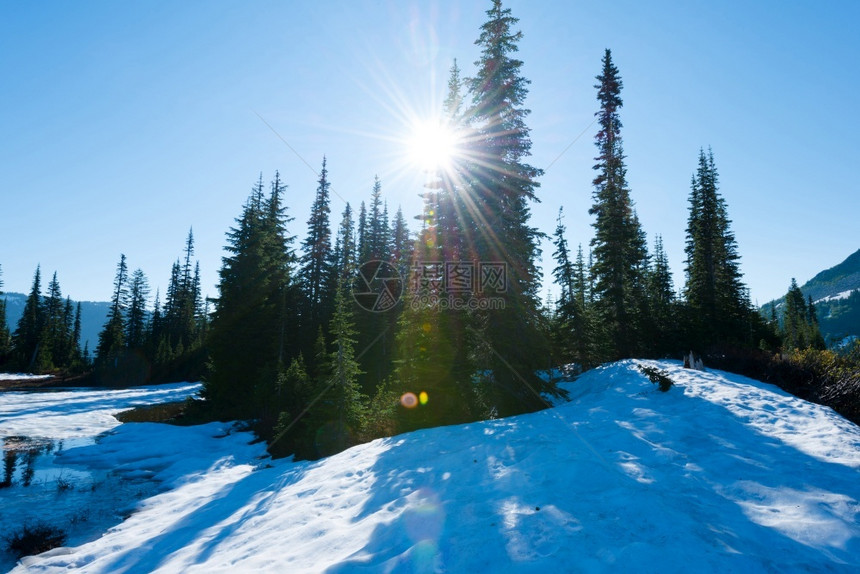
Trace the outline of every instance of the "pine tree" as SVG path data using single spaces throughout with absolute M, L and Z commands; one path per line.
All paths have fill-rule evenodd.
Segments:
M 329 404 L 335 408 L 337 424 L 333 428 L 333 436 L 328 437 L 331 451 L 319 453 L 323 455 L 341 451 L 354 443 L 351 437 L 363 427 L 366 411 L 366 398 L 361 392 L 358 378 L 361 372 L 359 363 L 355 356 L 356 333 L 352 315 L 347 304 L 345 288 L 342 286 L 336 291 L 334 313 L 329 328 L 334 350 L 330 355 L 328 368 L 333 384 L 332 389 L 328 392 Z
M 783 349 L 787 351 L 804 349 L 809 348 L 824 349 L 825 345 L 819 327 L 814 304 L 811 298 L 806 299 L 793 277 L 785 299 L 781 334 L 783 341 Z
M 359 210 L 357 238 L 356 245 L 357 261 L 359 265 L 370 260 L 370 247 L 367 209 L 364 201 L 362 201 Z
M 335 291 L 340 280 L 346 283 L 351 280 L 353 274 L 358 264 L 357 254 L 358 255 L 351 205 L 347 203 L 344 209 L 338 231 L 335 249 L 333 255 L 334 267 L 330 283 Z
M 651 331 L 647 333 L 651 352 L 659 356 L 679 350 L 677 346 L 681 343 L 677 340 L 678 328 L 677 318 L 678 312 L 671 272 L 663 244 L 662 236 L 657 235 L 655 239 L 654 252 L 647 279 L 647 298 L 649 306 L 649 314 L 651 325 Z
M 122 356 L 125 345 L 125 338 L 124 334 L 125 318 L 128 302 L 128 272 L 125 254 L 121 254 L 121 259 L 117 266 L 111 303 L 107 321 L 99 335 L 98 345 L 96 351 L 96 365 L 101 368 L 114 369 L 119 368 L 119 361 Z
M 0 267 L 0 368 L 3 368 L 10 358 L 12 347 L 12 343 L 11 334 L 7 322 L 6 311 L 7 301 L 2 290 L 3 283 L 2 280 L 2 267 Z
M 376 388 L 377 409 L 387 395 L 401 396 L 407 393 L 417 395 L 423 391 L 430 400 L 419 408 L 396 408 L 396 430 L 404 431 L 431 426 L 462 423 L 480 417 L 487 409 L 475 392 L 472 377 L 475 367 L 468 357 L 475 344 L 470 341 L 469 318 L 466 311 L 440 309 L 441 299 L 434 302 L 434 298 L 446 297 L 459 301 L 467 299 L 474 293 L 441 292 L 441 279 L 445 264 L 476 263 L 465 259 L 460 229 L 464 220 L 459 217 L 456 189 L 466 180 L 460 175 L 461 166 L 455 161 L 448 169 L 438 169 L 429 175 L 422 197 L 424 201 L 420 228 L 403 276 L 409 278 L 402 312 L 397 323 L 394 350 L 395 371 L 385 386 Z M 459 70 L 455 62 L 448 85 L 449 91 L 443 110 L 443 123 L 448 130 L 462 131 L 460 108 L 461 103 Z
M 46 322 L 41 292 L 41 281 L 40 266 L 37 266 L 32 286 L 16 329 L 12 337 L 16 361 L 19 367 L 28 370 L 32 370 L 37 361 L 37 355 L 40 349 L 40 340 Z
M 64 312 L 64 301 L 56 272 L 55 271 L 48 287 L 48 295 L 44 299 L 45 324 L 40 337 L 40 342 L 42 351 L 40 360 L 41 364 L 36 367 L 40 370 L 49 370 L 53 368 L 67 366 L 67 341 L 68 337 L 66 316 Z
M 389 224 L 387 220 L 387 208 L 383 210 L 383 201 L 381 195 L 381 183 L 378 177 L 375 175 L 367 224 L 367 259 L 362 261 L 373 260 L 388 260 L 390 256 L 389 249 L 390 244 L 389 237 Z
M 292 274 L 295 259 L 291 246 L 293 239 L 287 232 L 286 225 L 290 220 L 282 203 L 284 186 L 276 172 L 269 197 L 264 198 L 262 176 L 254 187 L 235 226 L 227 234 L 227 256 L 223 258 L 220 272 L 219 293 L 209 331 L 210 370 L 205 379 L 205 395 L 217 411 L 225 415 L 271 417 L 277 416 L 271 409 L 275 404 L 277 374 L 294 353 L 287 329 L 294 308 Z
M 692 180 L 686 243 L 686 280 L 685 293 L 691 344 L 703 349 L 713 345 L 750 343 L 748 339 L 751 306 L 741 279 L 738 250 L 734 235 L 731 230 L 725 201 L 718 191 L 718 176 L 712 152 L 700 150 L 698 169 Z
M 139 349 L 144 346 L 146 334 L 147 313 L 146 308 L 149 295 L 149 283 L 142 269 L 136 269 L 131 275 L 129 291 L 129 299 L 125 332 L 125 344 L 128 349 Z
M 574 362 L 583 367 L 591 366 L 596 360 L 593 344 L 593 326 L 587 302 L 587 292 L 586 274 L 581 245 L 578 247 L 575 261 L 571 261 L 565 236 L 566 228 L 562 222 L 562 209 L 560 209 L 554 236 L 554 244 L 557 250 L 552 254 L 556 264 L 553 274 L 556 282 L 561 288 L 559 297 L 555 304 L 555 311 L 552 316 L 551 327 L 554 338 L 561 354 L 558 358 L 563 362 Z
M 563 208 L 559 208 L 556 228 L 552 238 L 555 249 L 552 255 L 556 265 L 553 271 L 553 276 L 560 289 L 559 295 L 555 305 L 556 309 L 554 320 L 553 332 L 556 344 L 560 353 L 559 359 L 563 362 L 569 362 L 574 360 L 574 353 L 572 349 L 572 334 L 573 328 L 570 322 L 583 311 L 578 306 L 579 301 L 574 295 L 574 269 L 565 237 L 566 229 L 563 223 Z
M 70 363 L 75 371 L 82 371 L 87 365 L 84 364 L 84 357 L 80 345 L 82 330 L 82 307 L 80 302 L 77 302 L 72 326 L 72 333 L 70 345 L 70 353 L 71 351 Z
M 468 186 L 468 196 L 464 200 L 468 214 L 466 229 L 474 230 L 471 247 L 481 263 L 504 263 L 505 275 L 504 309 L 476 313 L 471 326 L 476 329 L 479 343 L 473 350 L 482 376 L 479 384 L 489 407 L 487 414 L 507 415 L 545 407 L 540 390 L 553 390 L 533 373 L 546 364 L 548 346 L 541 329 L 539 290 L 540 285 L 537 259 L 541 234 L 529 225 L 530 202 L 537 201 L 535 191 L 542 171 L 524 162 L 531 150 L 530 131 L 524 120 L 530 111 L 523 106 L 530 82 L 520 74 L 523 62 L 513 57 L 523 33 L 511 30 L 518 21 L 498 0 L 494 0 L 476 43 L 481 49 L 481 58 L 476 62 L 477 74 L 468 81 L 473 104 L 467 114 L 471 130 L 469 136 L 472 157 L 464 183 Z
M 391 246 L 392 244 L 391 255 L 392 261 L 399 270 L 402 277 L 407 277 L 412 258 L 414 245 L 411 239 L 407 223 L 401 208 L 398 207 L 392 227 Z
M 330 211 L 330 184 L 327 177 L 326 160 L 324 156 L 315 197 L 308 222 L 308 233 L 302 244 L 303 255 L 300 259 L 299 281 L 302 287 L 305 304 L 303 321 L 305 335 L 309 339 L 328 319 L 334 294 L 331 290 L 332 272 L 332 257 L 331 234 L 329 217 Z
M 594 262 L 591 268 L 594 284 L 592 291 L 597 319 L 602 326 L 606 337 L 605 360 L 632 356 L 637 350 L 637 343 L 641 337 L 644 280 L 643 272 L 647 264 L 647 255 L 643 232 L 634 211 L 626 177 L 619 111 L 623 104 L 620 94 L 623 85 L 617 68 L 612 61 L 611 51 L 607 49 L 602 60 L 603 68 L 596 85 L 600 110 L 596 113 L 600 127 L 595 139 L 595 144 L 599 151 L 594 168 L 598 173 L 594 180 L 593 205 L 588 212 L 596 217 L 593 225 L 595 233 L 591 243 Z

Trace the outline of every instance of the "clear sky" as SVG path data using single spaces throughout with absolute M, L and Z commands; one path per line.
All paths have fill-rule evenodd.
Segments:
M 172 262 L 180 256 L 188 229 L 193 226 L 205 293 L 214 297 L 225 237 L 260 172 L 267 183 L 277 169 L 288 184 L 292 234 L 303 237 L 321 160 L 326 154 L 333 191 L 333 221 L 339 221 L 344 199 L 355 205 L 368 198 L 377 173 L 392 213 L 401 205 L 408 219 L 419 213 L 422 175 L 407 162 L 403 148 L 412 122 L 438 111 L 453 58 L 469 77 L 480 54 L 474 43 L 491 1 L 306 1 L 1 2 L 0 9 L 0 256 L 5 291 L 28 292 L 37 263 L 46 281 L 57 270 L 63 293 L 77 300 L 108 300 L 120 252 L 164 294 Z M 801 283 L 860 248 L 860 190 L 858 186 L 860 115 L 860 1 L 763 1 L 753 2 L 674 1 L 552 2 L 506 0 L 524 35 L 519 54 L 531 86 L 527 101 L 533 146 L 532 165 L 546 169 L 533 210 L 533 225 L 551 234 L 559 206 L 564 206 L 569 243 L 587 246 L 592 234 L 590 215 L 596 77 L 604 49 L 610 47 L 624 83 L 622 117 L 629 184 L 650 243 L 662 233 L 678 289 L 683 283 L 684 242 L 689 186 L 700 146 L 713 149 L 752 298 L 760 304 L 785 293 L 793 276 Z M 545 244 L 543 269 L 550 273 L 552 246 Z

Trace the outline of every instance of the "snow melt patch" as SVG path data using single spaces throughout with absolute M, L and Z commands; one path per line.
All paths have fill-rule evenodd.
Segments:
M 66 389 L 30 391 L 7 391 L 0 393 L 0 437 L 15 436 L 30 436 L 47 437 L 59 440 L 80 437 L 93 437 L 120 424 L 113 415 L 138 406 L 180 401 L 197 395 L 202 387 L 199 383 L 177 383 L 122 389 Z
M 129 424 L 77 455 L 79 464 L 116 464 L 125 471 L 149 468 L 174 489 L 146 500 L 138 513 L 93 542 L 29 558 L 14 572 L 328 572 L 645 572 L 857 571 L 860 566 L 860 526 L 858 522 L 860 430 L 826 409 L 794 399 L 766 385 L 727 373 L 686 371 L 675 362 L 647 362 L 668 372 L 677 385 L 663 394 L 641 373 L 633 360 L 596 368 L 566 386 L 574 400 L 557 408 L 502 420 L 424 430 L 364 444 L 318 462 L 259 461 L 252 445 L 243 445 L 239 432 L 222 439 L 192 440 L 196 429 Z M 184 445 L 206 455 L 209 464 L 183 468 Z
M 41 380 L 51 378 L 51 375 L 37 375 L 25 373 L 4 373 L 0 372 L 0 381 L 21 380 Z
M 815 301 L 814 303 L 826 302 L 831 301 L 846 299 L 850 297 L 854 290 L 847 290 L 833 295 L 824 297 Z

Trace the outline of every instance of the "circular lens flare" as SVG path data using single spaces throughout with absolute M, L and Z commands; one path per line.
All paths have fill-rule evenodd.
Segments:
M 410 392 L 406 392 L 401 396 L 400 401 L 403 406 L 410 409 L 414 408 L 418 405 L 419 399 L 414 393 Z
M 428 403 L 429 399 L 428 393 L 424 391 L 421 391 L 418 396 L 418 399 L 421 405 L 425 405 Z

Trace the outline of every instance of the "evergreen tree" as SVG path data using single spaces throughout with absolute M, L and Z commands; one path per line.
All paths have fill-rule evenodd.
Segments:
M 615 359 L 631 356 L 638 351 L 637 342 L 641 340 L 642 312 L 644 305 L 644 281 L 643 272 L 647 263 L 647 255 L 643 232 L 634 211 L 626 177 L 619 111 L 623 104 L 620 94 L 623 85 L 617 68 L 612 61 L 611 51 L 607 49 L 602 60 L 603 68 L 596 85 L 600 110 L 596 113 L 600 127 L 595 139 L 595 144 L 599 151 L 594 168 L 598 173 L 594 180 L 593 204 L 588 213 L 596 216 L 593 225 L 595 233 L 591 242 L 594 262 L 591 268 L 594 284 L 592 291 L 596 315 L 606 335 L 604 359 Z
M 336 291 L 338 282 L 342 280 L 345 284 L 350 281 L 358 263 L 356 238 L 351 206 L 348 202 L 344 209 L 338 231 L 335 250 L 332 257 L 334 262 L 330 283 Z
M 367 260 L 389 260 L 390 243 L 389 236 L 389 224 L 387 220 L 387 207 L 383 210 L 383 201 L 381 195 L 381 183 L 378 177 L 375 175 L 367 224 Z
M 322 445 L 322 455 L 338 452 L 354 444 L 353 436 L 363 427 L 366 414 L 366 397 L 362 394 L 358 379 L 361 372 L 359 363 L 355 356 L 356 333 L 351 312 L 347 303 L 345 286 L 341 286 L 336 292 L 334 312 L 329 329 L 334 349 L 330 355 L 328 369 L 333 385 L 328 394 L 328 404 L 334 408 L 334 412 L 322 413 L 324 417 L 336 422 L 332 429 L 334 434 L 326 439 L 327 445 Z
M 676 351 L 679 344 L 677 337 L 678 330 L 677 317 L 678 312 L 671 272 L 663 244 L 662 236 L 658 235 L 655 239 L 654 253 L 647 279 L 647 296 L 651 328 L 650 332 L 646 334 L 650 343 L 648 346 L 653 354 L 662 355 Z
M 785 299 L 781 334 L 783 341 L 783 348 L 787 351 L 810 348 L 825 349 L 825 344 L 819 328 L 815 306 L 810 296 L 807 300 L 793 277 Z
M 423 391 L 430 400 L 419 408 L 397 408 L 396 430 L 404 431 L 431 426 L 462 423 L 480 417 L 487 411 L 486 402 L 476 393 L 472 378 L 476 368 L 470 357 L 473 343 L 469 312 L 439 308 L 442 301 L 463 301 L 473 296 L 473 292 L 442 291 L 444 264 L 468 263 L 475 266 L 475 261 L 466 261 L 467 255 L 463 249 L 461 227 L 466 227 L 463 210 L 458 212 L 457 190 L 464 190 L 465 178 L 461 171 L 462 165 L 455 161 L 452 165 L 429 173 L 423 198 L 420 230 L 411 250 L 411 260 L 402 276 L 409 278 L 402 312 L 397 323 L 394 348 L 395 372 L 384 387 L 375 389 L 377 400 L 383 400 L 389 394 L 399 397 L 409 392 L 416 396 Z M 460 105 L 462 101 L 459 70 L 454 62 L 443 111 L 443 125 L 449 130 L 460 133 L 463 129 Z
M 0 369 L 8 362 L 10 357 L 12 346 L 11 334 L 8 326 L 6 314 L 6 299 L 2 290 L 3 283 L 2 280 L 2 267 L 0 267 Z
M 41 281 L 40 266 L 37 266 L 32 286 L 16 329 L 12 337 L 14 350 L 18 367 L 27 370 L 32 370 L 37 361 L 37 354 L 40 349 L 40 342 L 42 333 L 45 326 L 45 315 L 41 292 Z
M 538 257 L 540 233 L 529 225 L 530 202 L 538 200 L 535 194 L 542 171 L 524 162 L 531 150 L 530 131 L 524 120 L 530 111 L 523 106 L 530 82 L 520 74 L 523 62 L 513 57 L 523 33 L 511 30 L 518 21 L 498 0 L 494 0 L 476 43 L 481 49 L 481 58 L 476 62 L 477 74 L 468 81 L 473 104 L 468 113 L 473 160 L 469 164 L 465 182 L 468 186 L 465 211 L 469 212 L 466 229 L 473 230 L 472 248 L 479 261 L 505 263 L 504 309 L 476 312 L 471 325 L 477 332 L 479 344 L 473 349 L 481 375 L 479 385 L 489 406 L 487 414 L 507 415 L 541 408 L 546 405 L 540 395 L 542 390 L 552 392 L 552 388 L 534 374 L 538 368 L 545 367 L 548 356 L 548 346 L 542 331 L 540 314 Z
M 125 315 L 128 303 L 128 272 L 125 254 L 121 254 L 121 259 L 117 266 L 110 309 L 108 315 L 107 321 L 99 335 L 99 339 L 96 351 L 96 363 L 98 367 L 109 369 L 118 369 L 125 345 Z
M 129 291 L 129 299 L 125 332 L 125 343 L 128 349 L 138 349 L 144 346 L 146 336 L 147 314 L 146 307 L 149 294 L 149 285 L 144 272 L 140 269 L 136 269 L 131 275 Z
M 716 344 L 737 344 L 748 343 L 749 323 L 752 314 L 739 266 L 739 256 L 734 235 L 731 230 L 725 201 L 718 191 L 718 176 L 712 152 L 700 150 L 698 169 L 692 180 L 686 243 L 686 278 L 685 295 L 688 312 L 691 344 L 703 349 Z
M 358 223 L 358 232 L 356 244 L 357 254 L 357 260 L 359 265 L 369 260 L 370 250 L 367 209 L 363 200 L 360 205 Z
M 70 362 L 74 369 L 79 371 L 84 369 L 88 365 L 84 364 L 83 354 L 80 345 L 82 330 L 82 307 L 80 302 L 77 302 L 74 315 L 70 348 L 71 353 Z
M 333 297 L 331 287 L 333 262 L 332 257 L 331 232 L 329 219 L 330 209 L 330 184 L 327 177 L 326 161 L 324 157 L 322 167 L 308 225 L 307 235 L 302 244 L 303 253 L 300 262 L 299 280 L 302 287 L 305 304 L 303 321 L 305 334 L 308 339 L 327 321 Z
M 560 209 L 554 236 L 554 243 L 556 250 L 553 254 L 556 266 L 553 272 L 554 277 L 561 290 L 552 319 L 552 333 L 561 354 L 558 358 L 563 362 L 574 362 L 583 367 L 592 365 L 596 360 L 594 347 L 592 343 L 593 335 L 593 326 L 587 302 L 586 293 L 587 288 L 586 275 L 581 245 L 578 247 L 575 261 L 571 261 L 565 235 L 566 229 L 562 222 L 562 209 Z
M 235 226 L 227 234 L 227 256 L 223 258 L 220 272 L 219 293 L 209 331 L 210 370 L 205 380 L 205 395 L 219 413 L 232 416 L 255 416 L 270 418 L 275 417 L 277 373 L 293 354 L 286 328 L 292 318 L 289 314 L 293 301 L 292 273 L 295 260 L 291 246 L 293 239 L 287 232 L 286 225 L 289 220 L 282 202 L 284 186 L 276 172 L 269 197 L 264 198 L 262 176 L 254 187 Z
M 67 364 L 68 335 L 66 314 L 64 312 L 64 301 L 56 273 L 55 271 L 48 287 L 48 294 L 44 301 L 45 324 L 40 337 L 41 351 L 39 370 L 49 370 L 55 367 L 61 367 Z
M 392 227 L 391 248 L 391 259 L 400 272 L 402 277 L 407 277 L 412 259 L 413 248 L 414 246 L 410 236 L 408 226 L 406 220 L 400 207 L 398 207 Z

